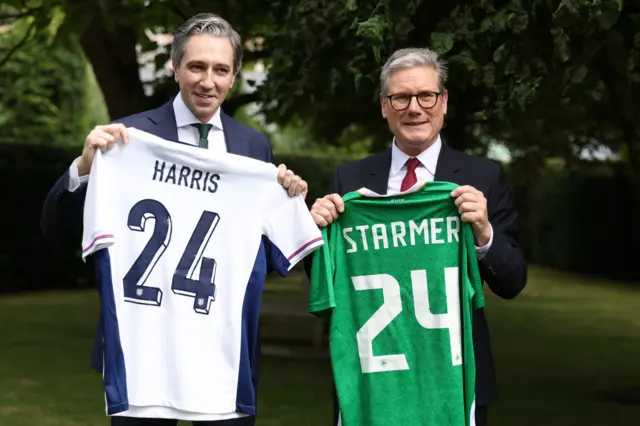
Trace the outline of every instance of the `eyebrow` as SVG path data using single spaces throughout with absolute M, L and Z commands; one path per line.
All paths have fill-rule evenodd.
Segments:
M 186 65 L 207 65 L 209 64 L 205 61 L 201 60 L 194 59 L 196 60 L 191 60 L 186 63 Z M 223 67 L 229 69 L 233 67 L 229 64 L 224 63 L 220 62 L 215 62 L 217 63 L 213 63 L 214 67 Z

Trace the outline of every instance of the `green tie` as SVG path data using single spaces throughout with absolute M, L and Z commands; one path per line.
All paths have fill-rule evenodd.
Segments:
M 213 125 L 208 123 L 193 123 L 192 126 L 197 128 L 199 133 L 199 147 L 204 148 L 208 148 L 208 134 Z

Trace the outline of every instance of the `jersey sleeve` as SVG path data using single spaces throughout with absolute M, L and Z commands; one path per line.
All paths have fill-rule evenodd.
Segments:
M 84 207 L 83 216 L 82 255 L 83 260 L 96 251 L 111 246 L 114 242 L 114 235 L 110 225 L 108 206 L 110 202 L 108 198 L 108 192 L 106 186 L 110 180 L 104 165 L 104 160 L 102 152 L 98 150 L 95 154 L 89 177 Z
M 308 311 L 313 314 L 323 319 L 327 319 L 331 311 L 336 305 L 334 291 L 335 265 L 331 249 L 330 238 L 328 228 L 323 228 L 321 232 L 325 242 L 323 246 L 313 254 L 311 273 L 309 284 Z M 328 227 L 332 228 L 333 224 Z
M 284 276 L 300 261 L 323 244 L 323 239 L 320 231 L 312 217 L 301 195 L 292 197 L 279 185 L 274 192 L 273 190 L 266 199 L 266 204 L 263 208 L 265 212 L 263 226 L 263 232 L 277 251 L 276 257 L 278 261 L 273 265 L 278 273 Z

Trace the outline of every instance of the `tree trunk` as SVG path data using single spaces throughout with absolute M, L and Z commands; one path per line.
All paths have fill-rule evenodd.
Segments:
M 137 38 L 136 31 L 128 27 L 121 27 L 111 33 L 105 28 L 103 15 L 97 10 L 93 20 L 82 35 L 80 42 L 84 52 L 91 63 L 98 82 L 102 90 L 110 117 L 112 120 L 143 111 L 149 107 L 139 74 L 139 67 L 136 50 Z

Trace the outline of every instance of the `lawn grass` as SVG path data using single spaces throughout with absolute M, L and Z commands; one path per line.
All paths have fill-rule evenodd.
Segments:
M 501 398 L 490 410 L 490 425 L 495 426 L 554 426 L 605 426 L 640 425 L 640 399 L 636 405 L 624 405 L 608 401 L 602 397 L 602 393 L 640 387 L 640 286 L 632 287 L 579 276 L 532 268 L 528 288 L 515 300 L 505 301 L 488 294 L 487 314 L 491 329 Z M 104 411 L 100 377 L 87 367 L 98 305 L 96 292 L 77 292 L 57 292 L 3 296 L 0 301 L 0 426 L 76 426 L 109 425 Z M 329 425 L 331 420 L 330 369 L 327 361 L 305 361 L 265 357 L 262 361 L 258 426 L 302 425 Z M 267 318 L 263 323 L 265 336 L 281 336 L 291 332 L 303 335 L 314 321 L 289 320 L 290 327 L 283 327 L 287 320 Z M 294 282 L 300 276 L 270 282 L 266 300 L 302 297 Z

